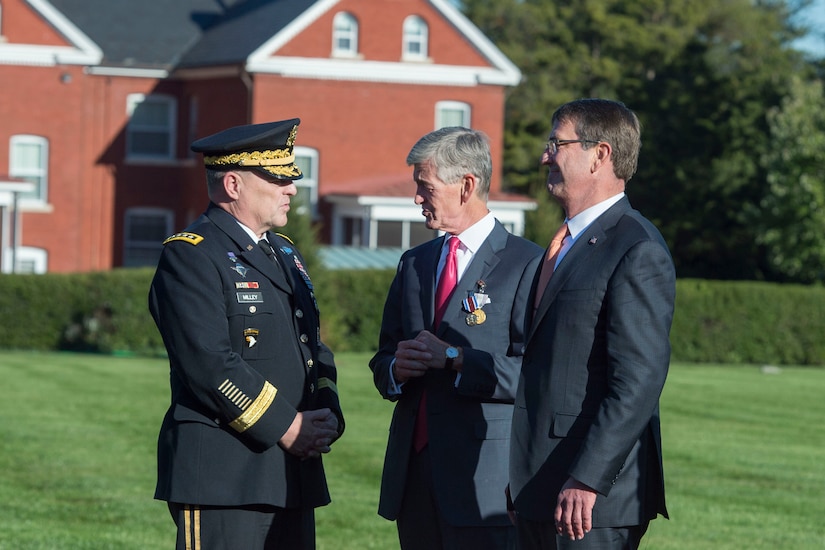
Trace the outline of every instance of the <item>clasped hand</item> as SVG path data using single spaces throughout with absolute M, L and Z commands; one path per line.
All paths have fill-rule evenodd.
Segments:
M 400 341 L 396 348 L 393 374 L 397 383 L 404 383 L 411 379 L 423 376 L 429 368 L 444 368 L 446 358 L 445 353 L 450 344 L 439 339 L 427 330 L 420 332 L 415 339 Z
M 331 444 L 338 438 L 338 419 L 328 407 L 322 409 L 298 412 L 289 428 L 280 440 L 280 444 L 286 451 L 303 459 L 319 457 L 323 453 L 329 453 Z

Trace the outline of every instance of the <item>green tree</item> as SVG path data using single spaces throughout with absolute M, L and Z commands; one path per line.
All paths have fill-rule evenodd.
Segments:
M 780 106 L 772 108 L 768 113 L 770 132 L 770 145 L 763 153 L 760 160 L 767 175 L 767 191 L 758 208 L 750 212 L 759 228 L 759 244 L 765 247 L 769 261 L 768 267 L 777 279 L 806 283 L 825 282 L 825 184 L 825 94 L 822 81 L 805 81 L 797 77 L 792 79 L 790 93 L 783 100 Z
M 465 13 L 521 68 L 525 81 L 508 95 L 506 111 L 504 181 L 511 187 L 534 196 L 542 195 L 547 172 L 538 166 L 539 153 L 550 128 L 550 116 L 559 104 L 580 97 L 599 96 L 623 101 L 638 114 L 644 129 L 639 172 L 627 186 L 632 203 L 657 223 L 671 246 L 680 276 L 757 279 L 769 277 L 768 263 L 745 205 L 762 203 L 767 187 L 767 175 L 760 163 L 760 153 L 770 146 L 767 110 L 780 104 L 792 75 L 809 71 L 801 55 L 788 46 L 803 31 L 792 23 L 793 12 L 809 2 L 733 0 L 589 0 L 565 4 L 552 0 L 464 0 Z M 530 217 L 529 237 L 543 243 L 556 226 L 558 216 L 544 200 Z
M 303 208 L 300 200 L 295 199 L 292 203 L 287 225 L 285 227 L 276 229 L 278 233 L 285 235 L 294 242 L 304 259 L 308 273 L 312 276 L 323 268 L 319 252 L 318 228 L 313 223 L 308 208 Z

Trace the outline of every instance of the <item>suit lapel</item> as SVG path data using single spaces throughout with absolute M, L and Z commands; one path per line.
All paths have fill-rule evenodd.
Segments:
M 466 313 L 462 311 L 462 301 L 467 297 L 469 292 L 475 292 L 478 280 L 484 280 L 500 261 L 498 253 L 505 246 L 507 238 L 506 231 L 497 220 L 494 229 L 475 254 L 458 282 L 455 290 L 451 297 L 443 319 L 436 334 L 442 334 L 446 326 L 463 323 Z
M 530 325 L 530 329 L 527 340 L 531 339 L 539 322 L 547 312 L 555 298 L 575 271 L 576 267 L 588 261 L 591 256 L 598 253 L 600 247 L 607 245 L 607 236 L 606 231 L 616 225 L 617 221 L 630 209 L 629 200 L 625 197 L 612 206 L 594 221 L 577 239 L 573 246 L 569 249 L 553 274 L 546 288 Z M 534 292 L 538 292 L 537 287 Z

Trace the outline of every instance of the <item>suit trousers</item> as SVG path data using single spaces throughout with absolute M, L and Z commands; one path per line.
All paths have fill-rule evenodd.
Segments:
M 228 508 L 213 506 L 186 505 L 169 502 L 168 507 L 178 529 L 177 533 L 176 550 L 236 550 L 241 548 L 245 550 L 315 550 L 315 531 L 314 508 L 285 509 L 272 506 L 248 506 Z
M 487 527 L 479 526 L 463 527 L 453 526 L 447 523 L 438 508 L 433 488 L 432 464 L 428 446 L 418 453 L 413 450 L 408 468 L 401 508 L 396 522 L 401 550 L 514 550 L 516 538 L 515 529 L 511 527 Z
M 518 533 L 518 550 L 638 550 L 641 539 L 648 527 L 649 523 L 638 526 L 634 526 L 615 528 L 595 528 L 585 535 L 582 540 L 576 541 L 557 535 L 554 521 L 532 521 L 519 517 L 517 529 Z

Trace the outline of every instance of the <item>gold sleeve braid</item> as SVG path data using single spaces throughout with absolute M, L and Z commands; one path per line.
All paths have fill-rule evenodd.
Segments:
M 270 407 L 277 393 L 277 389 L 270 383 L 265 381 L 262 389 L 259 395 L 241 415 L 230 423 L 231 427 L 240 433 L 242 433 L 254 425 Z

